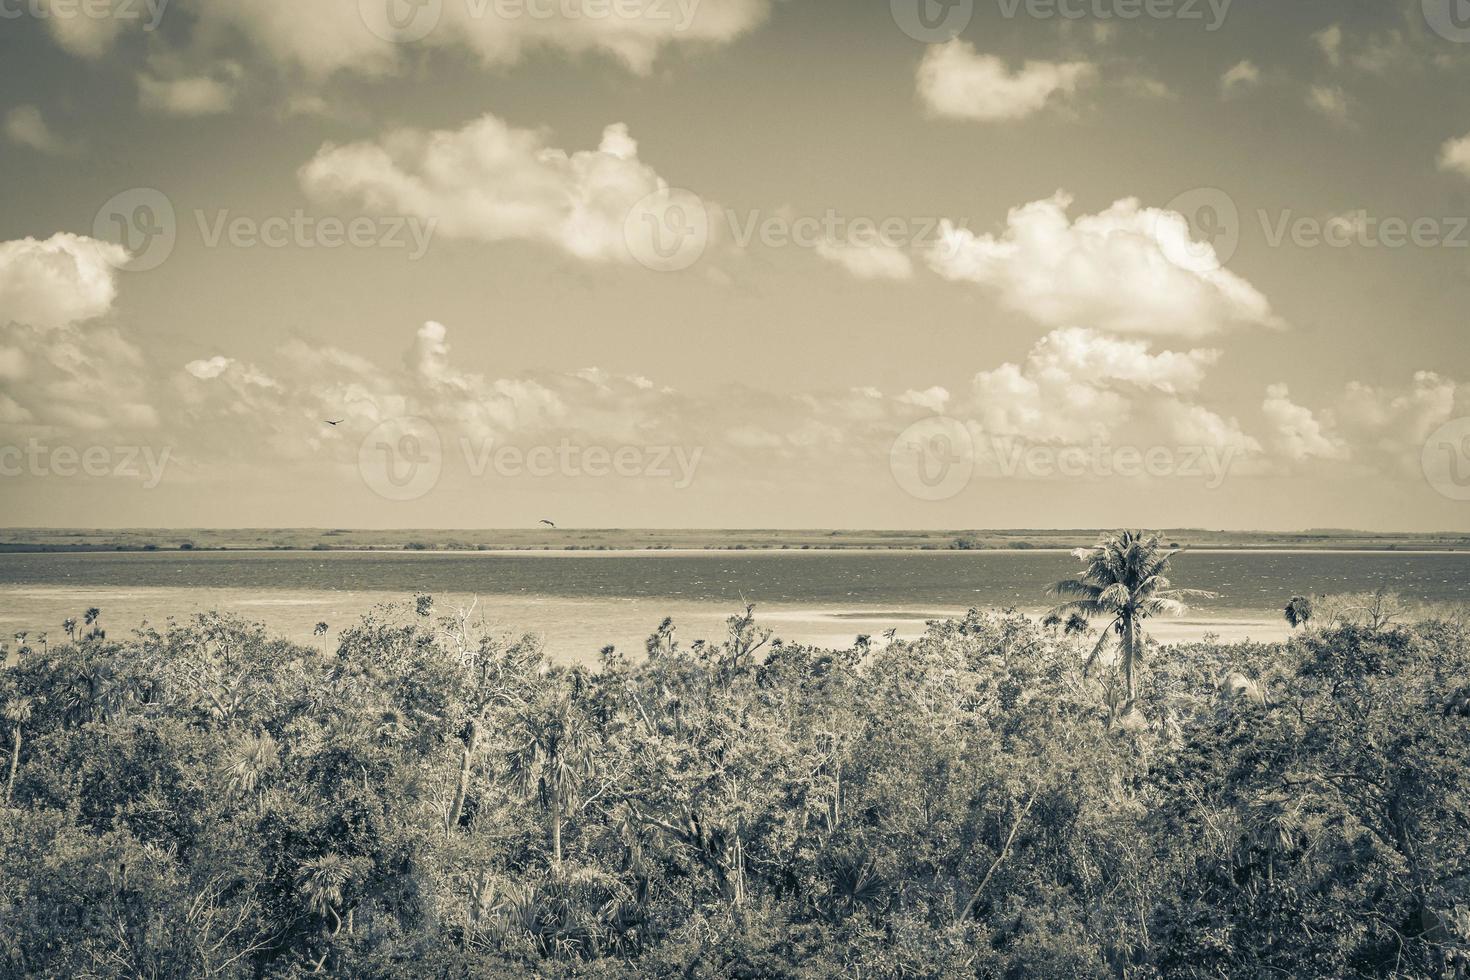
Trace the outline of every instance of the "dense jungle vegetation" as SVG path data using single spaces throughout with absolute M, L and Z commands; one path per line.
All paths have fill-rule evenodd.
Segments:
M 607 649 L 596 668 L 548 665 L 534 641 L 483 634 L 470 613 L 440 616 L 427 597 L 379 611 L 344 633 L 334 656 L 274 639 L 250 623 L 212 615 L 121 640 L 71 625 L 66 642 L 25 648 L 0 674 L 0 975 L 19 977 L 1132 977 L 1440 977 L 1470 973 L 1470 633 L 1453 618 L 1397 623 L 1385 601 L 1320 603 L 1288 644 L 1154 646 L 1145 639 L 1114 657 L 1079 620 L 979 612 L 930 626 L 922 639 L 822 650 L 780 644 L 746 610 L 721 643 L 684 645 L 667 621 L 635 658 Z

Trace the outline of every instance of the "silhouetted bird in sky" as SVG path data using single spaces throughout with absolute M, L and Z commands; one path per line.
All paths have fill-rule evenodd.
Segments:
M 543 519 L 539 523 L 542 525 L 548 526 L 554 528 L 556 527 L 555 523 L 549 520 Z
M 325 424 L 335 427 L 341 424 L 344 420 L 341 419 L 337 420 L 323 420 Z

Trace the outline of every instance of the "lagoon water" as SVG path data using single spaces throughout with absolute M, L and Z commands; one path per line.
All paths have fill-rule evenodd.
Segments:
M 722 636 L 724 620 L 747 602 L 756 603 L 758 617 L 786 641 L 848 646 L 857 634 L 897 629 L 900 636 L 918 635 L 927 619 L 960 614 L 969 607 L 1045 610 L 1047 584 L 1074 573 L 1076 560 L 1059 551 L 787 551 L 688 552 L 154 552 L 0 555 L 0 627 L 7 636 L 21 629 L 60 637 L 62 620 L 97 605 L 112 635 L 215 608 L 263 622 L 274 632 L 304 643 L 330 644 L 336 632 L 379 603 L 432 593 L 440 613 L 470 606 L 494 628 L 510 633 L 537 632 L 558 660 L 590 659 L 607 643 L 635 652 L 664 616 L 673 616 L 683 641 Z M 1418 604 L 1470 604 L 1470 553 L 1196 551 L 1176 559 L 1174 584 L 1219 592 L 1180 622 L 1160 623 L 1153 632 L 1167 642 L 1215 632 L 1228 639 L 1278 639 L 1287 632 L 1278 612 L 1291 595 L 1367 591 L 1383 586 Z M 331 627 L 325 638 L 311 635 L 318 621 Z

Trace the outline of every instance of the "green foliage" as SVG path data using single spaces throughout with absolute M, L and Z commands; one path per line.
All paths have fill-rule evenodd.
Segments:
M 0 673 L 0 740 L 8 798 L 0 815 L 0 976 L 155 977 L 981 977 L 1453 976 L 1465 970 L 1470 928 L 1470 636 L 1451 621 L 1392 626 L 1376 602 L 1355 623 L 1332 619 L 1282 645 L 1184 645 L 1137 667 L 1150 675 L 1125 717 L 1109 701 L 1113 678 L 1083 672 L 1094 642 L 1074 620 L 1042 625 L 1016 613 L 978 613 L 930 625 L 921 639 L 826 650 L 780 644 L 744 609 L 721 642 L 681 645 L 672 621 L 662 624 L 636 662 L 609 648 L 595 669 L 547 664 L 533 639 L 489 635 L 469 612 L 438 618 L 424 595 L 344 630 L 332 654 L 275 640 L 238 619 L 210 615 L 118 642 L 95 633 L 27 654 Z

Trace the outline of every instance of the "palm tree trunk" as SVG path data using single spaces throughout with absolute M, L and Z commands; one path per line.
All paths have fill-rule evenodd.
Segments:
M 553 863 L 554 867 L 559 868 L 562 861 L 562 830 L 563 816 L 560 795 L 559 791 L 554 791 L 552 802 L 552 835 Z
M 1124 666 L 1126 699 L 1130 702 L 1135 699 L 1136 689 L 1135 673 L 1137 654 L 1136 646 L 1137 642 L 1137 627 L 1134 617 L 1130 614 L 1126 614 L 1124 620 Z
M 5 795 L 5 806 L 9 806 L 12 800 L 14 787 L 17 776 L 21 748 L 22 730 L 22 722 L 17 722 L 13 733 L 12 748 L 8 779 Z

